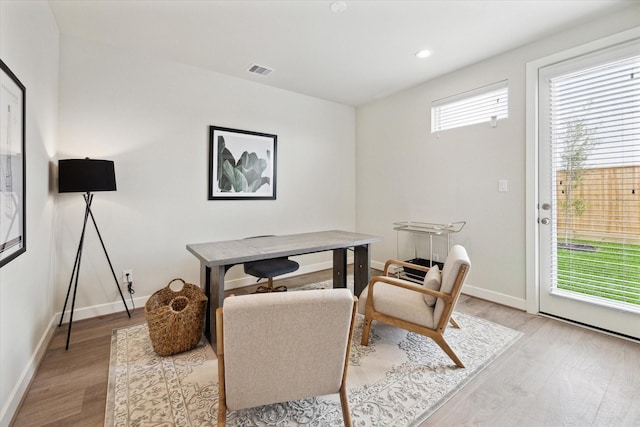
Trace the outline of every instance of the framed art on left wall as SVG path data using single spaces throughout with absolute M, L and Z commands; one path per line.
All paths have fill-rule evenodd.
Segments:
M 26 251 L 26 239 L 25 202 L 26 190 L 25 181 L 26 175 L 25 164 L 25 115 L 26 91 L 25 87 L 2 60 L 0 60 L 0 202 L 0 268 Z

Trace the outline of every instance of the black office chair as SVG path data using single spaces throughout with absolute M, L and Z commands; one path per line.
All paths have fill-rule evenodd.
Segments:
M 288 257 L 281 257 L 279 258 L 262 260 L 247 262 L 243 264 L 245 273 L 258 278 L 258 281 L 264 278 L 268 278 L 268 282 L 267 286 L 259 286 L 255 293 L 286 292 L 287 290 L 286 286 L 273 287 L 273 277 L 274 277 L 293 272 L 299 269 L 299 264 L 293 260 L 289 260 Z M 267 236 L 257 236 L 253 237 L 249 237 L 249 239 L 259 237 L 269 237 Z

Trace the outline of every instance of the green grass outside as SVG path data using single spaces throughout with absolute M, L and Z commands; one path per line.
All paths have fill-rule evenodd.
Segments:
M 573 243 L 590 245 L 597 249 L 593 252 L 573 250 L 558 248 L 557 256 L 558 268 L 557 277 L 559 289 L 566 290 L 636 305 L 640 305 L 640 245 L 625 244 L 576 240 L 572 240 Z

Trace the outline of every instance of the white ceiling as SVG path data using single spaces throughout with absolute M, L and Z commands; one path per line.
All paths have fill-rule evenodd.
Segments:
M 286 1 L 140 0 L 49 0 L 61 33 L 127 49 L 131 49 L 252 81 L 350 105 L 360 105 L 570 27 L 595 19 L 598 15 L 623 8 L 630 0 L 559 0 L 435 1 L 346 1 L 347 9 L 336 14 L 330 10 L 331 1 L 290 0 Z M 246 70 L 254 63 L 274 69 L 268 76 L 251 75 Z M 428 59 L 417 59 L 413 53 L 425 48 L 434 52 Z

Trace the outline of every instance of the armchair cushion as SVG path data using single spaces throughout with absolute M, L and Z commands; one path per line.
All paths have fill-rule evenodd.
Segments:
M 441 274 L 438 266 L 435 265 L 429 269 L 424 278 L 423 286 L 428 289 L 436 291 L 439 291 L 441 287 Z M 437 298 L 436 296 L 424 294 L 423 296 L 426 304 L 431 307 L 435 305 Z
M 448 294 L 451 294 L 458 272 L 463 265 L 470 269 L 471 264 L 466 250 L 462 246 L 456 245 L 451 248 L 451 249 L 443 268 L 442 273 L 442 279 L 440 292 Z M 434 318 L 436 323 L 439 321 L 445 307 L 445 302 L 441 300 L 438 300 L 435 305 Z
M 374 308 L 376 311 L 390 316 L 402 318 L 413 323 L 430 328 L 434 328 L 433 308 L 426 305 L 423 294 L 407 289 L 395 286 L 382 282 L 377 282 L 374 286 Z M 359 313 L 364 314 L 367 300 L 369 296 L 369 292 L 370 284 L 362 292 L 358 301 L 358 309 Z M 417 288 L 421 285 L 416 284 Z

